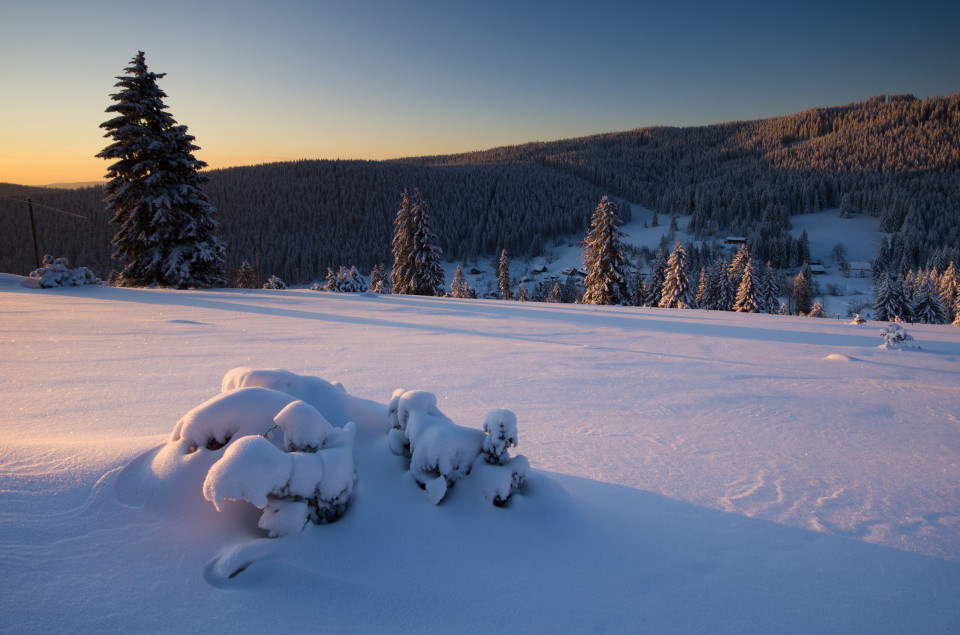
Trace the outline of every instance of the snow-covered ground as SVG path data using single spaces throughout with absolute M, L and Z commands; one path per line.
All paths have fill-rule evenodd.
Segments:
M 0 274 L 0 630 L 7 632 L 282 631 L 387 632 L 952 632 L 960 620 L 960 329 L 948 326 L 907 326 L 921 350 L 881 350 L 880 323 L 724 313 L 285 291 L 172 291 L 81 287 L 47 290 L 23 288 L 19 277 Z M 202 496 L 203 475 L 157 467 L 179 418 L 219 393 L 224 374 L 238 366 L 278 368 L 340 382 L 350 394 L 386 408 L 396 388 L 433 392 L 439 409 L 458 425 L 481 430 L 488 411 L 505 407 L 517 415 L 519 446 L 533 467 L 520 493 L 501 509 L 486 502 L 478 475 L 464 476 L 437 506 L 407 472 L 405 459 L 391 452 L 387 429 L 361 420 L 355 443 L 356 485 L 343 518 L 271 541 L 256 526 L 260 511 L 245 502 L 228 503 L 220 513 Z

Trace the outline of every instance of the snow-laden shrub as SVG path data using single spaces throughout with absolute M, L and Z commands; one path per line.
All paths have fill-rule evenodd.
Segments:
M 89 284 L 97 284 L 98 280 L 87 267 L 69 268 L 68 258 L 55 258 L 45 254 L 41 268 L 30 272 L 29 277 L 38 281 L 39 288 L 49 288 L 67 286 L 77 286 Z
M 850 323 L 851 324 L 856 325 L 860 325 L 865 323 L 866 321 L 861 317 L 859 313 L 856 313 L 853 319 Z
M 344 266 L 340 266 L 336 274 L 328 267 L 326 279 L 326 283 L 323 287 L 318 283 L 314 285 L 313 289 L 319 291 L 323 291 L 345 293 L 361 293 L 368 290 L 368 286 L 366 280 L 353 265 L 348 271 Z
M 269 279 L 263 284 L 263 289 L 287 289 L 286 284 L 279 277 L 275 275 L 271 275 Z
M 907 333 L 905 329 L 898 323 L 892 323 L 881 330 L 881 336 L 884 341 L 879 347 L 886 349 L 920 348 L 914 341 L 913 337 Z
M 509 458 L 507 448 L 517 443 L 516 416 L 508 410 L 493 410 L 487 415 L 483 432 L 456 425 L 437 408 L 435 395 L 429 392 L 396 390 L 393 394 L 389 408 L 392 427 L 388 434 L 392 452 L 410 457 L 409 471 L 417 483 L 428 492 L 430 503 L 439 504 L 453 485 L 481 464 L 485 465 L 481 479 L 486 497 L 496 505 L 503 505 L 513 493 L 517 492 L 530 467 L 525 457 Z
M 308 521 L 318 524 L 331 522 L 343 514 L 349 502 L 355 479 L 353 452 L 356 427 L 352 422 L 340 429 L 333 429 L 316 452 L 283 451 L 264 436 L 244 436 L 229 446 L 218 461 L 210 468 L 203 486 L 204 497 L 221 510 L 224 499 L 247 500 L 264 511 L 258 524 L 272 537 L 301 531 Z M 299 418 L 300 432 L 304 431 L 304 422 L 311 420 L 330 426 L 318 414 L 303 419 L 302 413 L 276 422 L 278 426 Z M 326 435 L 325 431 L 314 437 Z
M 144 465 L 144 477 L 166 485 L 165 489 L 124 485 L 122 498 L 133 504 L 143 496 L 194 514 L 211 504 L 220 511 L 228 500 L 245 500 L 261 510 L 259 524 L 272 538 L 302 531 L 308 523 L 323 524 L 339 519 L 350 505 L 357 475 L 354 450 L 361 427 L 367 440 L 389 432 L 390 446 L 395 453 L 408 457 L 411 476 L 429 493 L 429 501 L 438 505 L 456 482 L 475 472 L 470 489 L 500 507 L 518 492 L 530 468 L 526 457 L 509 457 L 508 448 L 517 445 L 516 415 L 507 410 L 493 410 L 486 416 L 484 431 L 457 426 L 438 409 L 436 397 L 430 392 L 396 390 L 388 406 L 349 395 L 341 384 L 282 370 L 263 370 L 241 367 L 227 372 L 220 385 L 223 392 L 187 412 L 176 424 L 167 442 Z

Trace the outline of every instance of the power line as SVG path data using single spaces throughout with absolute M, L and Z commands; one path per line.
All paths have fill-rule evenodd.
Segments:
M 88 219 L 88 217 L 83 215 L 42 204 L 36 202 L 32 202 L 33 205 L 61 213 L 84 219 Z M 32 201 L 17 199 L 0 195 L 0 199 L 2 199 L 25 204 L 30 204 Z

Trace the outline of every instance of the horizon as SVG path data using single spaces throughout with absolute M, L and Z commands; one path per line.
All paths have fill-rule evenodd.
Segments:
M 7 124 L 0 147 L 0 182 L 39 186 L 103 181 L 110 163 L 94 156 L 108 144 L 100 129 L 116 80 L 138 50 L 144 50 L 150 71 L 167 74 L 160 82 L 170 114 L 196 137 L 197 157 L 216 169 L 304 159 L 379 160 L 460 153 L 658 126 L 699 126 L 780 116 L 810 109 L 862 101 L 879 94 L 950 95 L 960 91 L 960 45 L 950 32 L 960 20 L 960 8 L 929 4 L 903 16 L 888 2 L 863 15 L 858 8 L 815 3 L 798 16 L 754 2 L 724 8 L 694 2 L 672 7 L 639 7 L 610 1 L 587 9 L 575 3 L 513 6 L 499 2 L 478 7 L 457 7 L 427 0 L 410 7 L 375 1 L 343 8 L 288 1 L 267 8 L 248 1 L 235 4 L 228 11 L 208 3 L 173 2 L 164 15 L 106 0 L 77 6 L 57 0 L 10 6 L 5 17 L 13 35 L 0 43 L 0 49 L 17 62 L 0 69 L 0 82 L 9 98 L 0 105 L 0 115 Z M 121 30 L 102 16 L 115 14 L 147 28 Z M 171 41 L 184 31 L 197 34 L 188 46 Z

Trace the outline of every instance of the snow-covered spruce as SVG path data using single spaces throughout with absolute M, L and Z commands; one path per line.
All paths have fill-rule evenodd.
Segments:
M 30 272 L 29 277 L 38 281 L 39 288 L 49 288 L 65 286 L 77 286 L 89 284 L 97 284 L 97 279 L 87 267 L 69 268 L 68 258 L 55 258 L 45 254 L 41 268 Z
M 887 349 L 920 348 L 914 341 L 913 337 L 907 333 L 905 329 L 898 323 L 892 323 L 881 330 L 881 336 L 885 342 L 878 347 Z
M 487 416 L 483 432 L 463 427 L 454 423 L 437 408 L 435 395 L 425 391 L 405 391 L 401 390 L 394 391 L 389 408 L 392 427 L 389 433 L 390 446 L 393 453 L 410 457 L 409 471 L 419 485 L 427 491 L 431 503 L 438 504 L 445 498 L 450 487 L 482 465 L 480 477 L 485 497 L 497 506 L 505 504 L 512 494 L 516 493 L 527 475 L 529 464 L 525 457 L 508 458 L 507 448 L 517 443 L 516 418 L 512 412 L 505 410 L 493 410 Z

